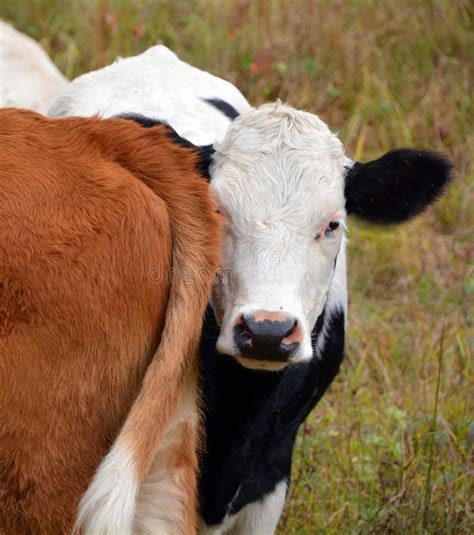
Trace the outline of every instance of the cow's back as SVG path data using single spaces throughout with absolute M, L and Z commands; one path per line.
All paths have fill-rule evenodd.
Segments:
M 148 362 L 157 345 L 163 322 L 168 289 L 166 277 L 171 261 L 171 243 L 168 213 L 163 201 L 140 181 L 101 152 L 90 138 L 86 129 L 77 128 L 65 132 L 58 122 L 46 122 L 33 115 L 9 114 L 5 111 L 0 122 L 0 218 L 2 225 L 0 236 L 0 404 L 2 415 L 0 427 L 0 532 L 63 533 L 71 529 L 78 500 L 116 435 L 135 397 Z

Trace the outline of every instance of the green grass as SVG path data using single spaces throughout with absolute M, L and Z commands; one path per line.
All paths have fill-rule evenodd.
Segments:
M 365 160 L 397 146 L 429 147 L 449 154 L 456 166 L 456 180 L 442 200 L 422 217 L 397 229 L 379 229 L 353 221 L 350 226 L 350 318 L 347 357 L 341 374 L 300 432 L 295 449 L 292 485 L 279 534 L 465 534 L 474 532 L 473 475 L 473 428 L 467 433 L 474 416 L 472 347 L 474 196 L 472 162 L 474 150 L 474 102 L 472 91 L 474 56 L 474 6 L 469 0 L 263 1 L 170 1 L 0 0 L 0 15 L 40 41 L 62 71 L 71 77 L 111 62 L 118 55 L 137 54 L 158 41 L 172 47 L 183 59 L 235 82 L 254 105 L 276 97 L 320 115 L 342 138 L 350 155 Z

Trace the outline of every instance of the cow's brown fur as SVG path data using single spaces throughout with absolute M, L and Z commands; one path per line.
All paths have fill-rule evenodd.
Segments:
M 195 357 L 201 321 L 218 258 L 218 223 L 207 193 L 207 186 L 196 171 L 196 154 L 175 144 L 168 138 L 165 126 L 145 129 L 127 120 L 69 119 L 51 120 L 27 111 L 1 110 L 0 121 L 0 533 L 68 533 L 72 528 L 78 504 L 96 469 L 120 432 L 135 454 L 138 480 L 144 479 L 186 384 L 195 381 Z M 182 476 L 189 511 L 183 530 L 194 531 L 195 522 L 196 427 L 193 422 L 175 425 L 173 466 L 185 466 Z

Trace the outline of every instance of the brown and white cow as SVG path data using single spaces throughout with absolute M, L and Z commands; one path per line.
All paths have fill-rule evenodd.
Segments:
M 204 309 L 218 261 L 219 224 L 204 181 L 198 171 L 198 154 L 176 143 L 171 130 L 162 126 L 145 129 L 129 120 L 69 119 L 52 120 L 27 111 L 0 109 L 0 533 L 63 534 L 74 530 L 95 535 L 107 533 L 188 534 L 195 530 L 198 417 L 196 397 L 197 350 Z

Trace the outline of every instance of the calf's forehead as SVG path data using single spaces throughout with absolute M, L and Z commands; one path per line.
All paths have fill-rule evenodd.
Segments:
M 344 206 L 344 166 L 347 162 L 342 144 L 339 140 L 320 119 L 311 114 L 295 110 L 286 106 L 279 104 L 264 106 L 236 120 L 222 143 L 218 144 L 213 170 L 212 189 L 222 207 L 242 220 L 259 218 L 261 222 L 305 219 L 308 224 L 316 224 L 319 220 L 329 217 Z

